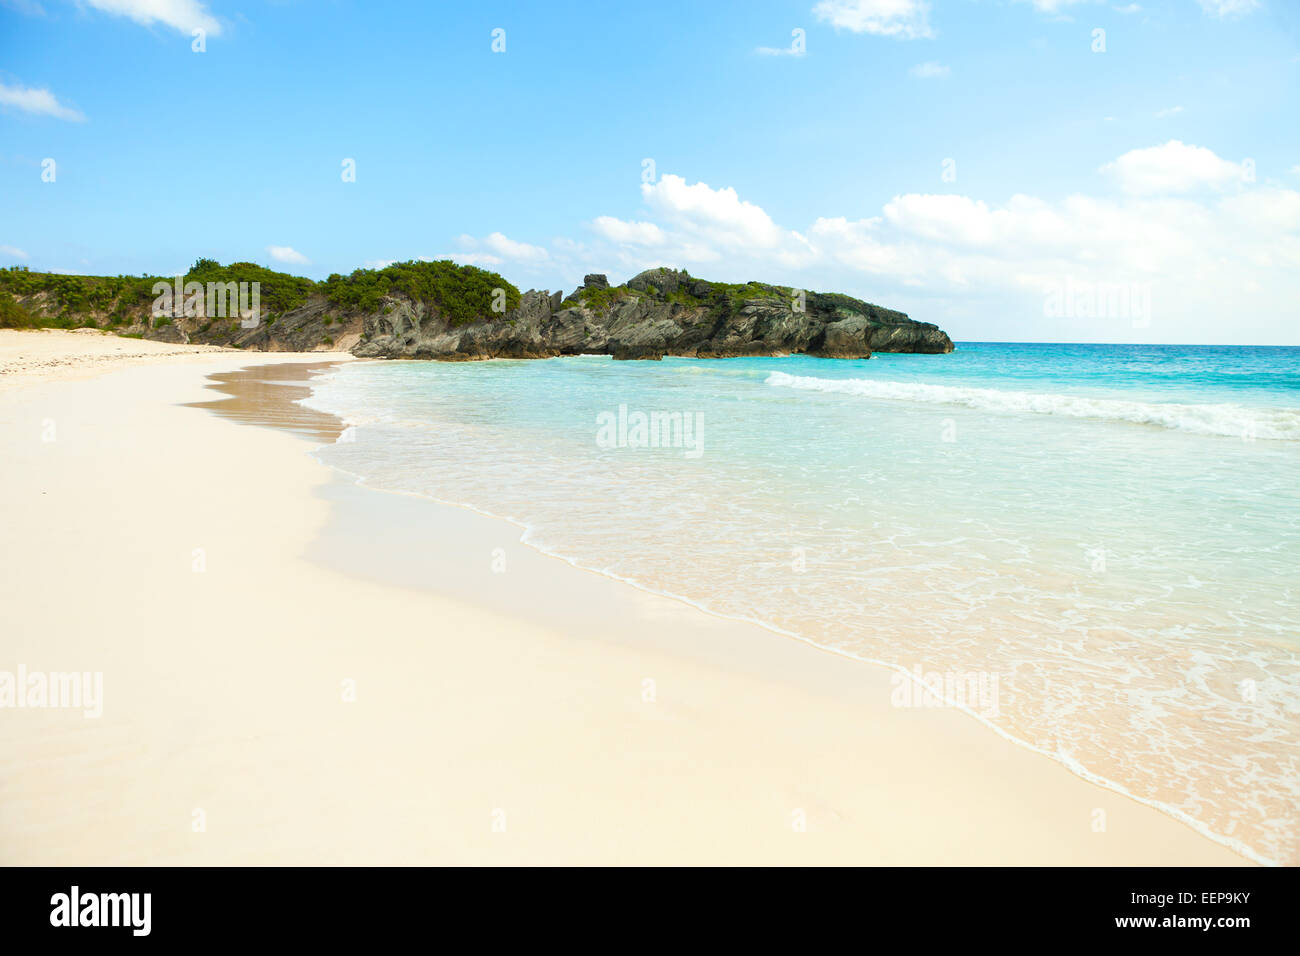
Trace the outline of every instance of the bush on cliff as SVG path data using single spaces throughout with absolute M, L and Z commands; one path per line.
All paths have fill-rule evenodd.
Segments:
M 9 267 L 0 271 L 0 290 L 16 297 L 46 294 L 51 318 L 32 315 L 34 325 L 46 327 L 71 327 L 84 324 L 92 314 L 109 314 L 117 317 L 118 324 L 125 322 L 130 315 L 147 316 L 156 296 L 153 290 L 156 283 L 174 284 L 174 277 L 156 276 L 85 276 L 30 271 L 24 267 Z M 240 262 L 225 266 L 214 260 L 201 258 L 183 275 L 182 282 L 216 283 L 258 283 L 261 309 L 282 312 L 301 305 L 316 285 L 312 280 L 270 270 L 250 262 Z
M 372 312 L 377 311 L 384 296 L 399 293 L 432 307 L 453 326 L 484 319 L 491 319 L 516 308 L 520 299 L 519 289 L 496 273 L 444 260 L 429 262 L 414 260 L 393 264 L 379 270 L 359 269 L 345 277 L 334 273 L 320 287 L 330 302 L 343 308 Z M 494 301 L 503 306 L 502 312 L 494 311 Z
M 14 298 L 8 291 L 0 291 L 0 328 L 11 328 L 18 329 L 35 327 L 35 323 L 32 317 Z
M 310 279 L 271 270 L 251 262 L 236 262 L 224 267 L 216 260 L 199 258 L 184 277 L 184 282 L 200 282 L 206 288 L 208 283 L 259 283 L 260 306 L 263 312 L 283 313 L 302 305 L 317 285 Z

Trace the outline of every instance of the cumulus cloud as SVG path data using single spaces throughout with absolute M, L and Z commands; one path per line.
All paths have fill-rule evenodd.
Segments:
M 302 265 L 311 263 L 308 258 L 290 246 L 282 246 L 272 245 L 267 247 L 267 251 L 273 260 L 285 263 Z
M 550 257 L 548 251 L 543 247 L 513 240 L 499 232 L 494 232 L 482 239 L 465 234 L 459 236 L 458 241 L 465 251 L 456 258 L 466 264 L 498 264 L 505 261 L 533 264 L 544 262 Z M 476 263 L 469 260 L 473 257 L 477 257 Z
M 27 253 L 23 250 L 13 246 L 7 245 L 0 245 L 0 255 L 8 258 L 25 259 L 29 258 Z
M 621 262 L 642 268 L 672 262 L 683 264 L 704 264 L 725 260 L 735 261 L 760 255 L 772 262 L 793 266 L 806 262 L 813 252 L 807 239 L 801 233 L 778 226 L 760 206 L 741 199 L 733 187 L 714 188 L 703 182 L 691 184 L 678 175 L 667 174 L 656 182 L 641 184 L 642 198 L 651 213 L 663 223 L 600 216 L 589 224 L 599 238 L 607 240 Z
M 702 182 L 689 184 L 682 177 L 670 174 L 662 176 L 657 182 L 641 184 L 642 197 L 648 207 L 678 226 L 694 232 L 707 233 L 713 242 L 722 246 L 772 248 L 779 245 L 784 237 L 783 232 L 760 206 L 740 199 L 735 189 L 730 187 L 714 189 Z
M 1242 182 L 1248 178 L 1245 165 L 1222 159 L 1209 149 L 1185 144 L 1178 140 L 1171 140 L 1161 146 L 1132 150 L 1100 168 L 1102 172 L 1114 178 L 1124 191 L 1135 194 L 1183 193 L 1207 187 L 1222 188 L 1230 184 Z
M 12 86 L 0 83 L 0 106 L 12 107 L 22 111 L 38 115 L 46 115 L 75 122 L 81 122 L 85 120 L 84 114 L 59 102 L 56 96 L 47 89 Z
M 203 29 L 210 36 L 220 35 L 221 25 L 200 0 L 84 0 L 89 6 L 109 14 L 127 17 L 145 26 L 160 23 L 188 35 L 195 29 Z
M 922 0 L 821 0 L 813 8 L 814 15 L 820 20 L 828 22 L 837 29 L 846 29 L 853 32 L 904 39 L 931 38 L 935 35 L 928 22 L 930 5 Z
M 663 246 L 666 241 L 666 234 L 658 225 L 649 222 L 625 221 L 609 216 L 601 216 L 592 221 L 592 227 L 598 234 L 613 241 L 643 246 Z

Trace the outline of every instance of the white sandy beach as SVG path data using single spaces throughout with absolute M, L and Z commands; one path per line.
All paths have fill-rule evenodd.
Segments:
M 573 568 L 518 545 L 518 528 L 455 508 L 357 487 L 309 457 L 310 443 L 279 430 L 238 424 L 183 403 L 214 399 L 205 376 L 259 364 L 351 358 L 327 354 L 245 353 L 51 331 L 0 333 L 0 447 L 3 451 L 0 671 L 103 672 L 102 717 L 70 709 L 0 709 L 0 864 L 674 864 L 1242 864 L 1247 861 L 1158 811 L 1091 784 L 951 709 L 890 707 L 890 673 Z M 505 548 L 506 573 L 490 573 L 495 548 Z

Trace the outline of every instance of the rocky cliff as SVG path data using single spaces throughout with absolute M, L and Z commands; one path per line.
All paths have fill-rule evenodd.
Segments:
M 471 360 L 494 358 L 537 358 L 577 354 L 610 354 L 616 359 L 659 359 L 666 355 L 712 358 L 800 353 L 835 358 L 866 358 L 874 351 L 942 353 L 954 349 L 950 338 L 934 324 L 911 321 L 906 315 L 841 295 L 810 293 L 757 284 L 738 286 L 711 283 L 674 270 L 656 269 L 641 273 L 623 286 L 611 287 L 602 275 L 587 275 L 583 286 L 567 297 L 559 293 L 531 291 L 521 294 L 518 307 L 505 314 L 454 325 L 425 304 L 399 295 L 386 298 L 381 312 L 342 317 L 336 345 L 363 357 Z M 239 343 L 248 347 L 293 350 L 317 348 L 326 329 L 320 323 L 330 312 L 325 302 L 311 300 L 304 306 L 239 337 Z
M 275 308 L 264 305 L 256 323 L 175 312 L 161 319 L 145 307 L 140 288 L 129 292 L 135 304 L 127 308 L 128 291 L 102 292 L 104 320 L 91 317 L 86 324 L 107 324 L 126 334 L 167 341 L 209 343 L 272 351 L 347 350 L 361 357 L 472 360 L 495 358 L 538 358 L 577 354 L 608 354 L 617 359 L 657 359 L 670 355 L 710 358 L 800 353 L 833 358 L 866 358 L 874 351 L 940 353 L 953 351 L 951 339 L 935 325 L 843 295 L 817 293 L 756 283 L 727 284 L 698 279 L 683 271 L 662 268 L 645 271 L 621 286 L 610 286 L 604 275 L 589 275 L 572 295 L 542 291 L 519 292 L 495 274 L 447 263 L 409 263 L 376 272 L 360 270 L 348 277 L 332 276 L 327 282 L 288 289 L 279 282 Z M 18 301 L 32 313 L 68 316 L 64 276 L 57 289 L 19 296 Z M 197 267 L 237 270 L 201 260 Z M 34 274 L 11 279 L 34 285 Z

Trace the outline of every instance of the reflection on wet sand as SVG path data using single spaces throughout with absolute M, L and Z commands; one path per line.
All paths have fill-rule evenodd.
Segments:
M 187 407 L 208 408 L 226 418 L 242 423 L 275 427 L 312 441 L 322 443 L 335 441 L 344 429 L 344 422 L 334 415 L 306 407 L 298 402 L 312 393 L 308 385 L 295 383 L 306 382 L 321 372 L 338 364 L 335 360 L 319 362 L 270 364 L 209 375 L 211 382 L 207 387 L 223 393 L 226 397 L 203 402 L 188 403 Z

